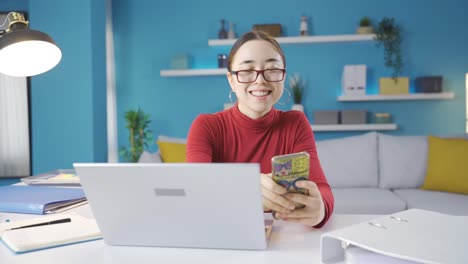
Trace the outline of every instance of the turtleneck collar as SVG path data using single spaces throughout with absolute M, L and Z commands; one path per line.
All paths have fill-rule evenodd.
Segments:
M 230 108 L 230 112 L 233 117 L 234 121 L 240 125 L 241 126 L 250 129 L 259 130 L 263 130 L 272 126 L 272 125 L 278 117 L 279 115 L 278 110 L 276 110 L 273 106 L 272 108 L 266 115 L 258 119 L 252 119 L 249 117 L 240 112 L 238 108 L 238 104 L 237 103 L 232 107 Z

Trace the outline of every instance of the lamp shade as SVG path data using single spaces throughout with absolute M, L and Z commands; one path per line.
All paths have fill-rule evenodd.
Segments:
M 40 31 L 33 30 L 27 29 L 17 29 L 3 35 L 0 39 L 0 72 L 6 75 L 19 77 L 32 76 L 45 72 L 53 68 L 60 62 L 62 55 L 60 48 L 58 47 L 50 36 Z

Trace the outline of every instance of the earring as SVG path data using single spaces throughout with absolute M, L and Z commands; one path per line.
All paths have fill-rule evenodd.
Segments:
M 287 94 L 287 98 L 286 102 L 282 103 L 284 102 L 279 102 L 279 99 L 277 103 L 277 104 L 282 106 L 285 105 L 290 102 L 291 98 L 291 93 L 288 88 L 284 88 L 284 90 L 285 90 Z
M 228 97 L 229 98 L 229 102 L 233 103 L 231 102 L 233 102 L 232 99 L 232 94 L 234 93 L 233 90 L 230 90 Z

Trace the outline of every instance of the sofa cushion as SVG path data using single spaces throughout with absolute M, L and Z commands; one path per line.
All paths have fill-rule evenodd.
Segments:
M 377 141 L 377 133 L 372 132 L 357 136 L 353 136 L 337 139 L 324 140 L 316 142 L 320 162 L 329 183 L 333 187 L 377 187 L 378 182 Z
M 426 176 L 427 162 L 427 154 L 428 148 L 426 136 L 390 136 L 379 133 L 378 138 L 379 172 L 379 188 L 418 188 L 422 185 Z
M 401 211 L 406 209 L 406 203 L 391 191 L 386 189 L 372 188 L 332 188 L 335 202 L 334 205 L 334 213 L 349 214 L 389 214 Z
M 428 139 L 429 150 L 427 175 L 424 182 L 423 189 L 430 190 L 452 192 L 457 193 L 468 194 L 468 140 L 451 138 L 450 139 L 431 136 L 429 136 Z
M 157 141 L 161 158 L 163 162 L 186 162 L 186 139 L 184 138 L 166 137 L 168 136 L 159 135 Z
M 408 209 L 412 208 L 416 208 L 434 211 L 454 215 L 468 215 L 468 195 L 457 194 L 444 192 L 430 191 L 418 189 L 395 189 L 394 193 L 407 202 Z

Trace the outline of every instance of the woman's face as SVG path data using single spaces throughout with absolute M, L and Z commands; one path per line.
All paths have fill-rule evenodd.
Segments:
M 277 82 L 269 82 L 265 80 L 263 75 L 259 73 L 256 81 L 249 83 L 243 83 L 239 82 L 235 74 L 229 73 L 227 75 L 231 88 L 235 93 L 238 99 L 238 108 L 243 114 L 253 119 L 257 119 L 267 114 L 275 103 L 279 100 L 282 95 L 284 88 L 284 79 Z M 251 40 L 242 45 L 234 56 L 231 67 L 232 71 L 250 70 L 284 69 L 284 63 L 280 55 L 269 42 L 262 40 Z

